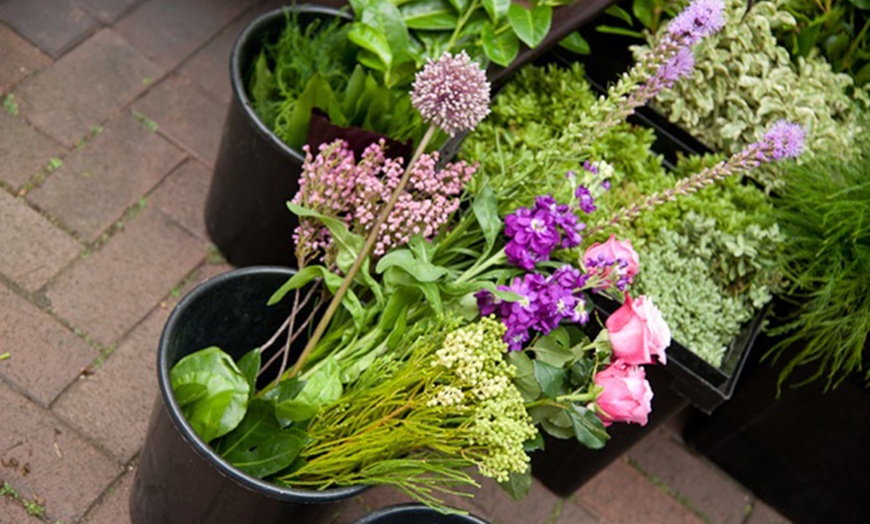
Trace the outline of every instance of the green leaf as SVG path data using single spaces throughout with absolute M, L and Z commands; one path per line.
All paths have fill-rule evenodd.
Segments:
M 482 28 L 481 33 L 481 37 L 485 54 L 494 63 L 506 67 L 515 59 L 519 51 L 519 41 L 515 33 L 508 31 L 496 36 L 491 24 L 485 24 Z
M 472 204 L 472 208 L 476 219 L 482 230 L 488 250 L 493 245 L 502 229 L 502 221 L 498 214 L 498 202 L 488 180 L 481 188 Z
M 598 25 L 595 29 L 597 32 L 609 34 L 614 34 L 618 35 L 627 36 L 639 39 L 643 39 L 644 37 L 643 33 L 620 27 L 605 25 Z
M 625 22 L 630 26 L 632 25 L 632 18 L 630 14 L 625 10 L 617 5 L 612 5 L 603 12 L 606 14 L 620 19 Z
M 516 374 L 512 380 L 514 384 L 520 392 L 525 402 L 531 402 L 538 399 L 542 393 L 541 387 L 536 379 L 534 361 L 524 352 L 515 352 L 507 353 L 507 361 L 516 367 Z
M 574 430 L 574 434 L 577 439 L 586 446 L 591 449 L 600 449 L 604 447 L 609 437 L 601 419 L 592 411 L 582 406 L 572 405 L 571 409 L 567 410 L 569 416 Z
M 523 451 L 529 452 L 541 450 L 545 450 L 545 442 L 543 436 L 540 432 L 536 432 L 535 437 L 523 443 Z
M 342 272 L 347 273 L 355 261 L 365 242 L 363 237 L 349 231 L 346 224 L 340 220 L 332 217 L 328 217 L 317 212 L 295 204 L 288 202 L 287 206 L 293 213 L 300 217 L 311 217 L 315 218 L 325 225 L 329 230 L 333 241 L 337 247 L 336 264 Z M 366 270 L 365 264 L 361 269 Z
M 274 76 L 268 65 L 268 61 L 266 57 L 265 50 L 261 50 L 255 63 L 254 71 L 249 84 L 249 90 L 252 102 L 257 103 L 269 100 L 275 87 L 275 83 Z
M 511 4 L 511 0 L 482 0 L 484 8 L 493 24 L 497 23 L 506 15 Z
M 505 482 L 499 482 L 499 486 L 515 500 L 520 501 L 527 495 L 532 483 L 532 476 L 531 467 L 527 467 L 523 473 L 519 473 L 511 471 L 509 475 L 509 479 Z
M 217 347 L 213 346 L 193 353 L 182 358 L 170 371 L 170 378 L 173 390 L 181 391 L 184 396 L 184 404 L 180 406 L 185 417 L 195 431 L 205 442 L 209 442 L 228 433 L 238 425 L 245 415 L 250 389 L 246 379 L 230 356 Z
M 870 10 L 870 0 L 849 0 L 855 7 L 861 10 Z
M 373 28 L 384 37 L 391 51 L 393 58 L 393 62 L 397 62 L 397 58 L 408 54 L 410 50 L 411 38 L 398 7 L 389 0 L 371 0 L 357 18 L 363 23 Z
M 273 294 L 268 301 L 267 305 L 271 306 L 281 301 L 291 290 L 300 289 L 311 281 L 318 278 L 323 278 L 328 289 L 333 293 L 340 285 L 342 281 L 342 277 L 333 273 L 323 266 L 307 266 L 297 272 L 277 290 Z
M 387 40 L 386 36 L 375 28 L 361 22 L 354 22 L 348 34 L 348 38 L 351 42 L 375 55 L 385 70 L 391 67 L 393 59 L 393 53 Z
M 457 13 L 461 14 L 464 13 L 469 6 L 471 0 L 449 0 L 449 3 L 453 6 Z
M 563 48 L 574 53 L 582 55 L 589 55 L 591 51 L 589 44 L 582 36 L 578 30 L 569 34 L 560 41 L 558 45 Z
M 573 360 L 575 356 L 571 349 L 566 330 L 560 327 L 554 330 L 548 335 L 537 340 L 531 350 L 534 351 L 537 361 L 544 362 L 560 369 L 567 363 Z
M 394 267 L 400 268 L 406 272 L 419 282 L 424 283 L 436 281 L 448 273 L 447 269 L 419 259 L 408 249 L 403 248 L 392 251 L 380 259 L 376 267 L 376 272 L 382 274 L 387 268 Z
M 246 415 L 240 424 L 220 441 L 216 451 L 225 459 L 241 470 L 257 478 L 263 478 L 278 472 L 290 465 L 296 458 L 303 447 L 312 440 L 306 433 L 294 427 L 284 429 L 276 419 L 271 404 L 262 400 L 254 400 L 250 404 Z
M 558 396 L 563 393 L 566 374 L 562 369 L 538 360 L 533 360 L 534 370 L 534 375 L 543 393 L 549 398 L 554 399 Z
M 317 108 L 327 111 L 331 108 L 341 107 L 328 83 L 316 72 L 310 79 L 302 93 L 298 98 L 288 119 L 287 130 L 284 138 L 291 147 L 300 148 L 305 144 L 312 108 Z
M 807 57 L 816 44 L 821 30 L 822 26 L 819 24 L 807 27 L 800 31 L 797 36 L 798 51 L 800 56 Z
M 334 358 L 328 357 L 323 365 L 308 378 L 303 388 L 295 398 L 282 401 L 275 404 L 275 413 L 278 418 L 298 422 L 310 419 L 324 406 L 338 399 L 342 392 L 339 367 Z
M 641 24 L 648 29 L 653 29 L 654 17 L 655 0 L 633 0 L 632 5 L 632 12 Z
M 188 384 L 180 384 L 172 389 L 177 403 L 181 407 L 183 407 L 194 402 L 207 395 L 208 389 L 205 385 L 196 383 L 192 383 Z
M 251 396 L 256 389 L 256 384 L 257 376 L 259 372 L 261 364 L 261 354 L 259 349 L 254 349 L 245 354 L 238 362 L 238 367 L 241 373 L 245 378 L 249 386 Z
M 537 46 L 546 36 L 550 28 L 552 13 L 552 8 L 548 6 L 539 6 L 528 9 L 519 4 L 512 3 L 508 10 L 508 19 L 518 38 L 524 42 L 528 47 L 533 48 Z
M 400 8 L 405 24 L 409 29 L 424 30 L 453 30 L 456 26 L 458 21 L 456 13 L 451 3 L 446 0 L 419 0 L 404 5 Z

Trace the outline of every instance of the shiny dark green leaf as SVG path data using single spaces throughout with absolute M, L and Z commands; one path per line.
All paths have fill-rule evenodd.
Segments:
M 239 425 L 220 441 L 217 451 L 222 457 L 239 469 L 257 478 L 263 478 L 282 470 L 291 464 L 305 445 L 309 443 L 311 439 L 306 433 L 294 427 L 283 428 L 276 419 L 271 404 L 262 400 L 254 400 L 250 404 L 246 415 Z
M 591 449 L 600 449 L 604 447 L 609 437 L 601 420 L 593 411 L 581 406 L 573 405 L 567 412 L 572 424 L 574 431 L 574 436 L 583 444 Z
M 506 482 L 499 482 L 499 486 L 515 500 L 520 501 L 527 495 L 532 483 L 531 473 L 531 467 L 527 467 L 523 473 L 511 472 L 510 471 L 509 478 Z
M 534 375 L 543 393 L 549 398 L 554 399 L 559 395 L 564 393 L 564 387 L 566 376 L 565 372 L 560 368 L 538 360 L 534 360 Z
M 516 373 L 513 379 L 514 384 L 520 392 L 525 402 L 531 402 L 538 399 L 542 393 L 541 388 L 535 375 L 535 367 L 533 362 L 525 352 L 510 352 L 507 356 L 507 360 L 516 367 Z
M 361 22 L 357 22 L 352 25 L 348 35 L 349 40 L 358 46 L 368 51 L 378 58 L 383 67 L 388 70 L 391 65 L 393 60 L 393 54 L 386 36 L 375 28 Z
M 498 202 L 492 189 L 488 182 L 485 182 L 472 203 L 472 209 L 486 241 L 487 248 L 491 247 L 494 243 L 502 229 L 502 221 L 498 214 Z
M 256 384 L 257 376 L 259 372 L 261 364 L 261 355 L 259 349 L 255 349 L 248 352 L 240 359 L 237 365 L 240 371 L 248 383 L 250 389 L 250 393 L 252 396 L 256 388 Z
M 493 24 L 498 23 L 502 18 L 506 16 L 509 8 L 511 4 L 511 0 L 482 0 L 483 6 Z

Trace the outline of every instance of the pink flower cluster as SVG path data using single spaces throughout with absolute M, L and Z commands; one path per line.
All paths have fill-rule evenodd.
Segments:
M 357 162 L 345 141 L 338 140 L 332 143 L 322 145 L 316 157 L 305 147 L 306 156 L 299 189 L 292 202 L 325 216 L 342 220 L 352 232 L 362 235 L 368 234 L 376 221 L 381 209 L 389 200 L 404 172 L 402 160 L 385 157 L 383 141 L 370 145 Z M 420 156 L 411 169 L 409 182 L 380 231 L 373 252 L 374 256 L 383 256 L 390 248 L 406 244 L 414 234 L 420 234 L 427 239 L 433 237 L 458 208 L 460 192 L 476 170 L 476 166 L 461 162 L 449 164 L 437 171 L 438 152 Z M 334 262 L 336 247 L 328 230 L 319 220 L 304 217 L 294 233 L 298 254 L 305 262 L 321 254 L 327 264 Z
M 624 304 L 606 320 L 606 324 L 613 352 L 613 360 L 609 366 L 594 376 L 595 385 L 604 388 L 596 400 L 597 412 L 606 426 L 614 422 L 628 422 L 646 425 L 651 410 L 652 390 L 645 376 L 642 364 L 652 364 L 655 356 L 662 364 L 666 363 L 666 349 L 671 343 L 671 332 L 660 312 L 648 297 L 641 296 L 634 300 L 626 293 Z

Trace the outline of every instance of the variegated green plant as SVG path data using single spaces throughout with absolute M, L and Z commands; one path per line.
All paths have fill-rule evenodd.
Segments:
M 814 53 L 792 62 L 787 50 L 777 43 L 773 32 L 781 28 L 795 26 L 795 18 L 772 2 L 757 2 L 742 20 L 746 7 L 745 0 L 727 0 L 728 21 L 722 31 L 698 45 L 695 51 L 697 67 L 691 77 L 658 95 L 654 104 L 673 121 L 684 127 L 712 148 L 725 153 L 732 153 L 757 139 L 764 122 L 781 119 L 799 122 L 807 129 L 806 159 L 819 152 L 845 154 L 853 147 L 855 138 L 860 129 L 855 107 L 866 108 L 868 95 L 860 90 L 848 95 L 853 82 L 849 75 L 834 73 L 824 58 Z M 753 175 L 767 184 L 774 184 L 775 170 L 769 166 L 755 171 Z M 637 58 L 650 52 L 648 47 L 633 48 Z

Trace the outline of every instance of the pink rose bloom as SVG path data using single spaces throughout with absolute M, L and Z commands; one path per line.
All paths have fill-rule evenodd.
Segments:
M 652 355 L 656 355 L 662 364 L 666 363 L 666 349 L 671 343 L 671 332 L 661 313 L 649 297 L 641 296 L 634 300 L 626 293 L 624 304 L 605 321 L 613 351 L 614 358 L 630 365 L 653 363 Z
M 621 261 L 626 266 L 619 270 L 620 274 L 629 280 L 638 273 L 639 263 L 639 259 L 638 255 L 633 248 L 630 240 L 618 241 L 613 234 L 609 239 L 603 243 L 595 243 L 586 250 L 584 254 L 583 260 L 587 262 L 591 260 L 597 263 L 602 258 L 609 261 L 613 264 Z M 609 268 L 604 275 L 610 274 Z
M 645 378 L 645 372 L 641 366 L 630 366 L 618 361 L 594 376 L 594 383 L 604 389 L 597 399 L 598 414 L 605 426 L 609 426 L 612 422 L 622 422 L 646 425 L 651 408 L 653 393 L 649 383 Z

